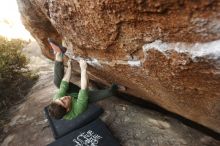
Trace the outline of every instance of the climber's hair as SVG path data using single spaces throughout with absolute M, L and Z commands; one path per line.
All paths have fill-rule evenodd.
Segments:
M 54 102 L 52 102 L 48 107 L 48 109 L 50 116 L 56 119 L 60 119 L 63 118 L 63 117 L 66 113 L 66 108 L 65 108 L 62 106 Z

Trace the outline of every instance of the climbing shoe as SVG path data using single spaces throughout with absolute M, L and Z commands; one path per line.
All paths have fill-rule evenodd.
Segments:
M 60 45 L 53 40 L 54 39 L 48 38 L 48 42 L 49 42 L 53 50 L 53 53 L 57 52 L 65 54 L 64 53 L 66 52 L 67 48 L 62 46 L 63 45 Z M 52 51 L 49 52 L 52 53 Z

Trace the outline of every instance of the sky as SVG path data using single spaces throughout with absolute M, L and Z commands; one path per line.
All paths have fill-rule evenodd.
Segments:
M 32 39 L 31 35 L 30 34 L 25 28 L 22 23 L 20 18 L 20 14 L 18 8 L 16 0 L 0 0 L 0 35 L 4 36 L 10 39 L 14 38 L 18 38 L 26 40 Z

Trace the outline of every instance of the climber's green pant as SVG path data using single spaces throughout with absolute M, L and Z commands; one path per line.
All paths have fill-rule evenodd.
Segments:
M 101 90 L 89 90 L 88 93 L 89 98 L 89 102 L 95 102 L 103 99 L 107 97 L 113 96 L 113 95 L 117 89 L 117 87 L 118 86 L 114 85 L 110 88 L 109 88 Z M 54 83 L 58 89 L 60 86 L 60 84 L 63 78 L 64 74 L 64 66 L 63 62 L 61 62 L 55 61 L 54 72 Z M 68 93 L 78 93 L 80 89 L 81 88 L 76 85 L 70 82 L 69 83 L 69 88 L 67 92 Z

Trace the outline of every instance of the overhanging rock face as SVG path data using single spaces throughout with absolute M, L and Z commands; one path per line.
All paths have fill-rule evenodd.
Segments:
M 90 74 L 98 80 L 109 83 L 115 82 L 124 85 L 128 87 L 127 93 L 128 93 L 152 102 L 170 111 L 192 120 L 220 133 L 220 1 L 216 0 L 205 1 L 203 0 L 194 1 L 180 0 L 132 0 L 128 1 L 122 0 L 96 0 L 92 1 L 88 0 L 81 1 L 77 0 L 17 0 L 22 18 L 24 24 L 41 46 L 43 54 L 49 58 L 53 59 L 53 55 L 49 54 L 49 48 L 46 40 L 49 36 L 63 42 L 68 48 L 69 56 L 76 60 L 80 57 L 85 58 L 91 66 L 89 69 Z

